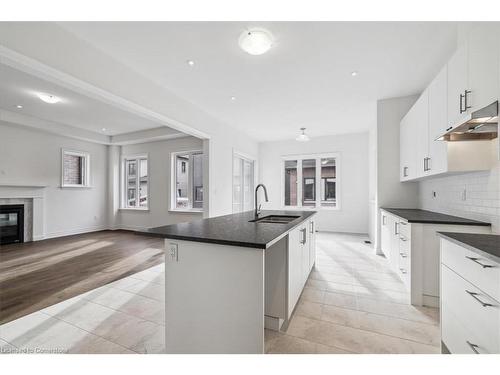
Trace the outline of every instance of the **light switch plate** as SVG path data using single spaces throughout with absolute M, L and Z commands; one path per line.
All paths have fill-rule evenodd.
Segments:
M 178 244 L 174 243 L 169 243 L 168 253 L 167 257 L 169 262 L 178 262 Z

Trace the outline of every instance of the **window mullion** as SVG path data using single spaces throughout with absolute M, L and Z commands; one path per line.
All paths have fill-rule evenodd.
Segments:
M 316 180 L 315 188 L 316 200 L 315 198 L 316 208 L 322 207 L 321 206 L 321 182 L 322 184 L 321 175 L 321 158 L 316 158 L 315 181 Z
M 297 162 L 297 207 L 302 207 L 303 193 L 303 182 L 302 163 L 302 159 L 298 159 Z

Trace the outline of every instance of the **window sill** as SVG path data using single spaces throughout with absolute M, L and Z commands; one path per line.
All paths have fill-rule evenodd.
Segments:
M 198 213 L 202 214 L 203 212 L 203 210 L 191 209 L 170 209 L 167 211 L 175 213 Z
M 60 185 L 59 187 L 62 189 L 91 189 L 94 187 L 90 185 Z
M 132 211 L 145 212 L 149 212 L 149 208 L 119 208 L 119 211 Z
M 299 211 L 340 211 L 340 207 L 306 207 L 288 206 L 282 206 L 282 210 Z

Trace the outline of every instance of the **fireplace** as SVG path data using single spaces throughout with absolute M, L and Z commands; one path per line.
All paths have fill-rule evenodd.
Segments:
M 0 205 L 0 244 L 16 243 L 20 243 L 24 242 L 24 205 L 20 204 L 14 205 Z

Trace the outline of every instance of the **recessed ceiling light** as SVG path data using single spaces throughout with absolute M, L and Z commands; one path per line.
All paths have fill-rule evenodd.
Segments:
M 273 37 L 271 33 L 266 30 L 262 29 L 252 29 L 245 31 L 240 35 L 239 42 L 239 46 L 246 52 L 252 55 L 260 55 L 266 53 L 273 45 Z
M 307 128 L 302 127 L 301 129 L 300 127 L 301 133 L 296 139 L 298 141 L 302 142 L 306 142 L 310 140 L 309 135 L 308 137 L 305 133 L 305 129 Z
M 101 130 L 104 132 L 106 132 L 107 129 L 103 127 Z
M 236 101 L 236 97 L 235 96 L 231 96 L 230 99 L 232 101 Z
M 16 105 L 16 108 L 21 109 L 24 107 L 21 105 Z
M 37 93 L 38 97 L 43 101 L 50 104 L 55 104 L 61 101 L 62 100 L 58 97 L 50 94 L 41 93 Z
M 194 66 L 195 62 L 192 60 L 188 60 L 186 61 L 187 65 L 192 66 Z
M 352 71 L 351 73 L 351 77 L 352 76 L 354 77 L 358 75 L 358 72 L 356 71 Z

